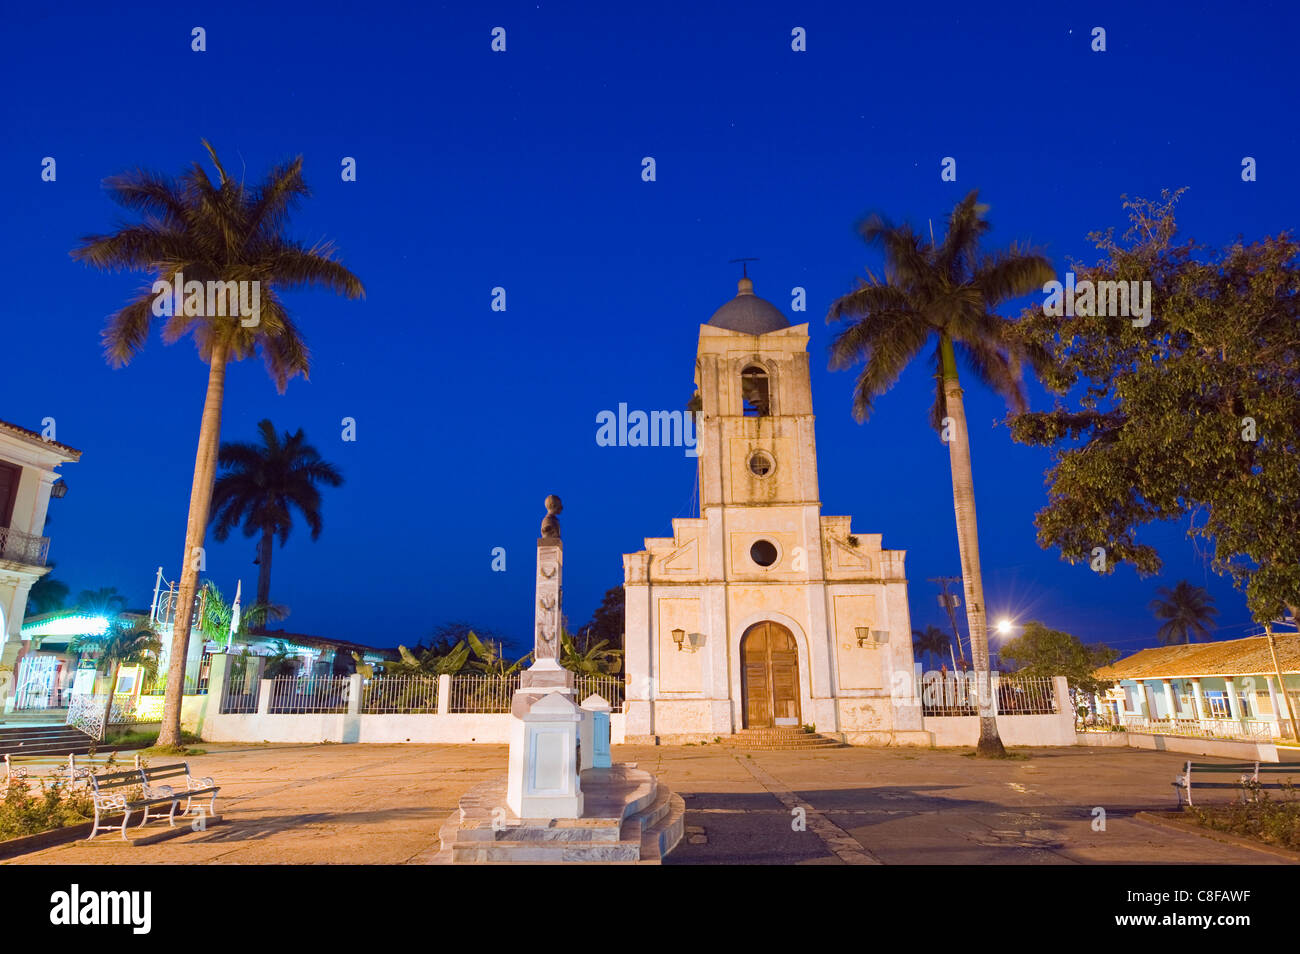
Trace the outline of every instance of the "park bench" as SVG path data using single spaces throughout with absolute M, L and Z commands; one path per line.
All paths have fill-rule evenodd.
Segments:
M 215 817 L 215 800 L 219 789 L 210 777 L 198 778 L 192 776 L 187 762 L 155 767 L 142 766 L 137 754 L 136 769 L 90 776 L 95 813 L 94 825 L 87 840 L 93 839 L 100 829 L 107 830 L 112 826 L 100 822 L 101 817 L 120 811 L 124 814 L 120 830 L 124 840 L 131 815 L 136 809 L 143 809 L 142 826 L 149 821 L 151 807 L 171 804 L 167 816 L 170 827 L 175 827 L 176 808 L 181 801 L 186 802 L 182 815 L 188 814 L 193 798 L 211 795 L 209 813 Z M 162 784 L 164 779 L 175 779 L 178 785 Z M 183 789 L 177 788 L 182 775 L 186 784 Z M 159 812 L 155 817 L 160 819 L 164 816 Z
M 163 779 L 171 779 L 178 787 L 183 776 L 185 787 L 176 793 L 178 799 L 184 798 L 186 803 L 181 815 L 189 815 L 193 798 L 211 796 L 208 812 L 210 816 L 215 816 L 215 800 L 220 789 L 211 777 L 193 777 L 187 762 L 153 767 L 144 767 L 140 763 L 138 754 L 135 761 L 147 791 L 160 791 L 164 789 L 169 793 L 175 790 L 172 785 L 157 785 Z
M 116 759 L 116 753 L 104 756 L 78 755 L 17 755 L 8 752 L 5 756 L 6 773 L 4 785 L 0 791 L 7 791 L 11 779 L 40 778 L 75 783 L 86 779 L 96 771 L 110 766 Z M 33 769 L 41 773 L 33 776 Z
M 1173 783 L 1177 793 L 1179 807 L 1192 805 L 1193 778 L 1198 789 L 1231 789 L 1240 791 L 1244 797 L 1249 787 L 1268 788 L 1282 788 L 1290 784 L 1289 776 L 1300 777 L 1300 765 L 1285 763 L 1266 763 L 1252 762 L 1230 763 L 1197 763 L 1189 760 L 1185 765 L 1183 772 L 1177 775 Z M 1230 780 L 1215 780 L 1216 776 L 1237 776 Z
M 177 794 L 168 786 L 161 786 L 156 789 L 151 788 L 144 777 L 143 770 L 131 769 L 122 771 L 90 776 L 95 817 L 91 832 L 87 840 L 93 839 L 100 829 L 107 830 L 112 826 L 101 823 L 101 818 L 119 811 L 123 813 L 121 832 L 124 841 L 131 814 L 138 809 L 143 809 L 144 815 L 141 825 L 149 821 L 149 809 L 156 805 L 171 804 L 168 816 L 169 822 L 174 828 L 174 817 L 177 805 L 184 796 Z
M 3 791 L 7 792 L 12 781 L 34 778 L 68 779 L 69 757 L 58 755 L 17 755 L 7 752 L 4 756 L 6 770 Z M 39 773 L 33 776 L 33 772 Z

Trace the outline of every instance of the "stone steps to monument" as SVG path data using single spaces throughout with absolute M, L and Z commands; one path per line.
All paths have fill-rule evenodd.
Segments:
M 685 808 L 684 800 L 677 794 L 661 787 L 660 798 L 647 814 L 653 816 L 653 821 L 648 820 L 642 825 L 639 862 L 643 864 L 661 864 L 662 860 L 679 842 L 684 834 Z
M 644 772 L 639 772 L 615 792 L 604 792 L 598 778 L 584 772 L 584 786 L 590 789 L 590 805 L 596 816 L 577 819 L 509 819 L 503 828 L 498 820 L 494 825 L 493 807 L 504 804 L 504 779 L 481 784 L 462 797 L 460 809 L 439 830 L 441 849 L 434 863 L 477 864 L 576 864 L 588 863 L 611 864 L 657 863 L 679 843 L 684 831 L 685 806 L 683 800 Z

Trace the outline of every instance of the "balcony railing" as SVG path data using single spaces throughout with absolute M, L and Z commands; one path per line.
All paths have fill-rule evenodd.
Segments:
M 50 538 L 25 533 L 12 528 L 0 527 L 0 559 L 42 568 L 47 562 Z

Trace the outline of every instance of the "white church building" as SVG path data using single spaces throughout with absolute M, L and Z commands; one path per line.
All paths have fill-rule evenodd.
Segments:
M 807 324 L 792 325 L 778 307 L 754 295 L 752 281 L 743 278 L 737 295 L 701 326 L 696 358 L 699 518 L 672 520 L 672 536 L 645 539 L 645 550 L 624 555 L 627 742 L 709 741 L 745 730 L 813 725 L 818 733 L 860 744 L 929 744 L 916 697 L 911 695 L 913 654 L 903 550 L 883 550 L 881 534 L 853 533 L 848 516 L 824 516 L 821 509 L 810 380 Z

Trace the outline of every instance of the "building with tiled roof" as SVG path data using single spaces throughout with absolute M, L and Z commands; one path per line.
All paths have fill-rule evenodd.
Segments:
M 1272 637 L 1260 636 L 1206 643 L 1181 644 L 1144 649 L 1097 671 L 1097 677 L 1116 682 L 1107 699 L 1116 720 L 1130 726 L 1149 729 L 1165 726 L 1174 731 L 1234 737 L 1279 738 L 1294 735 L 1289 706 L 1300 703 L 1300 634 L 1286 633 Z

